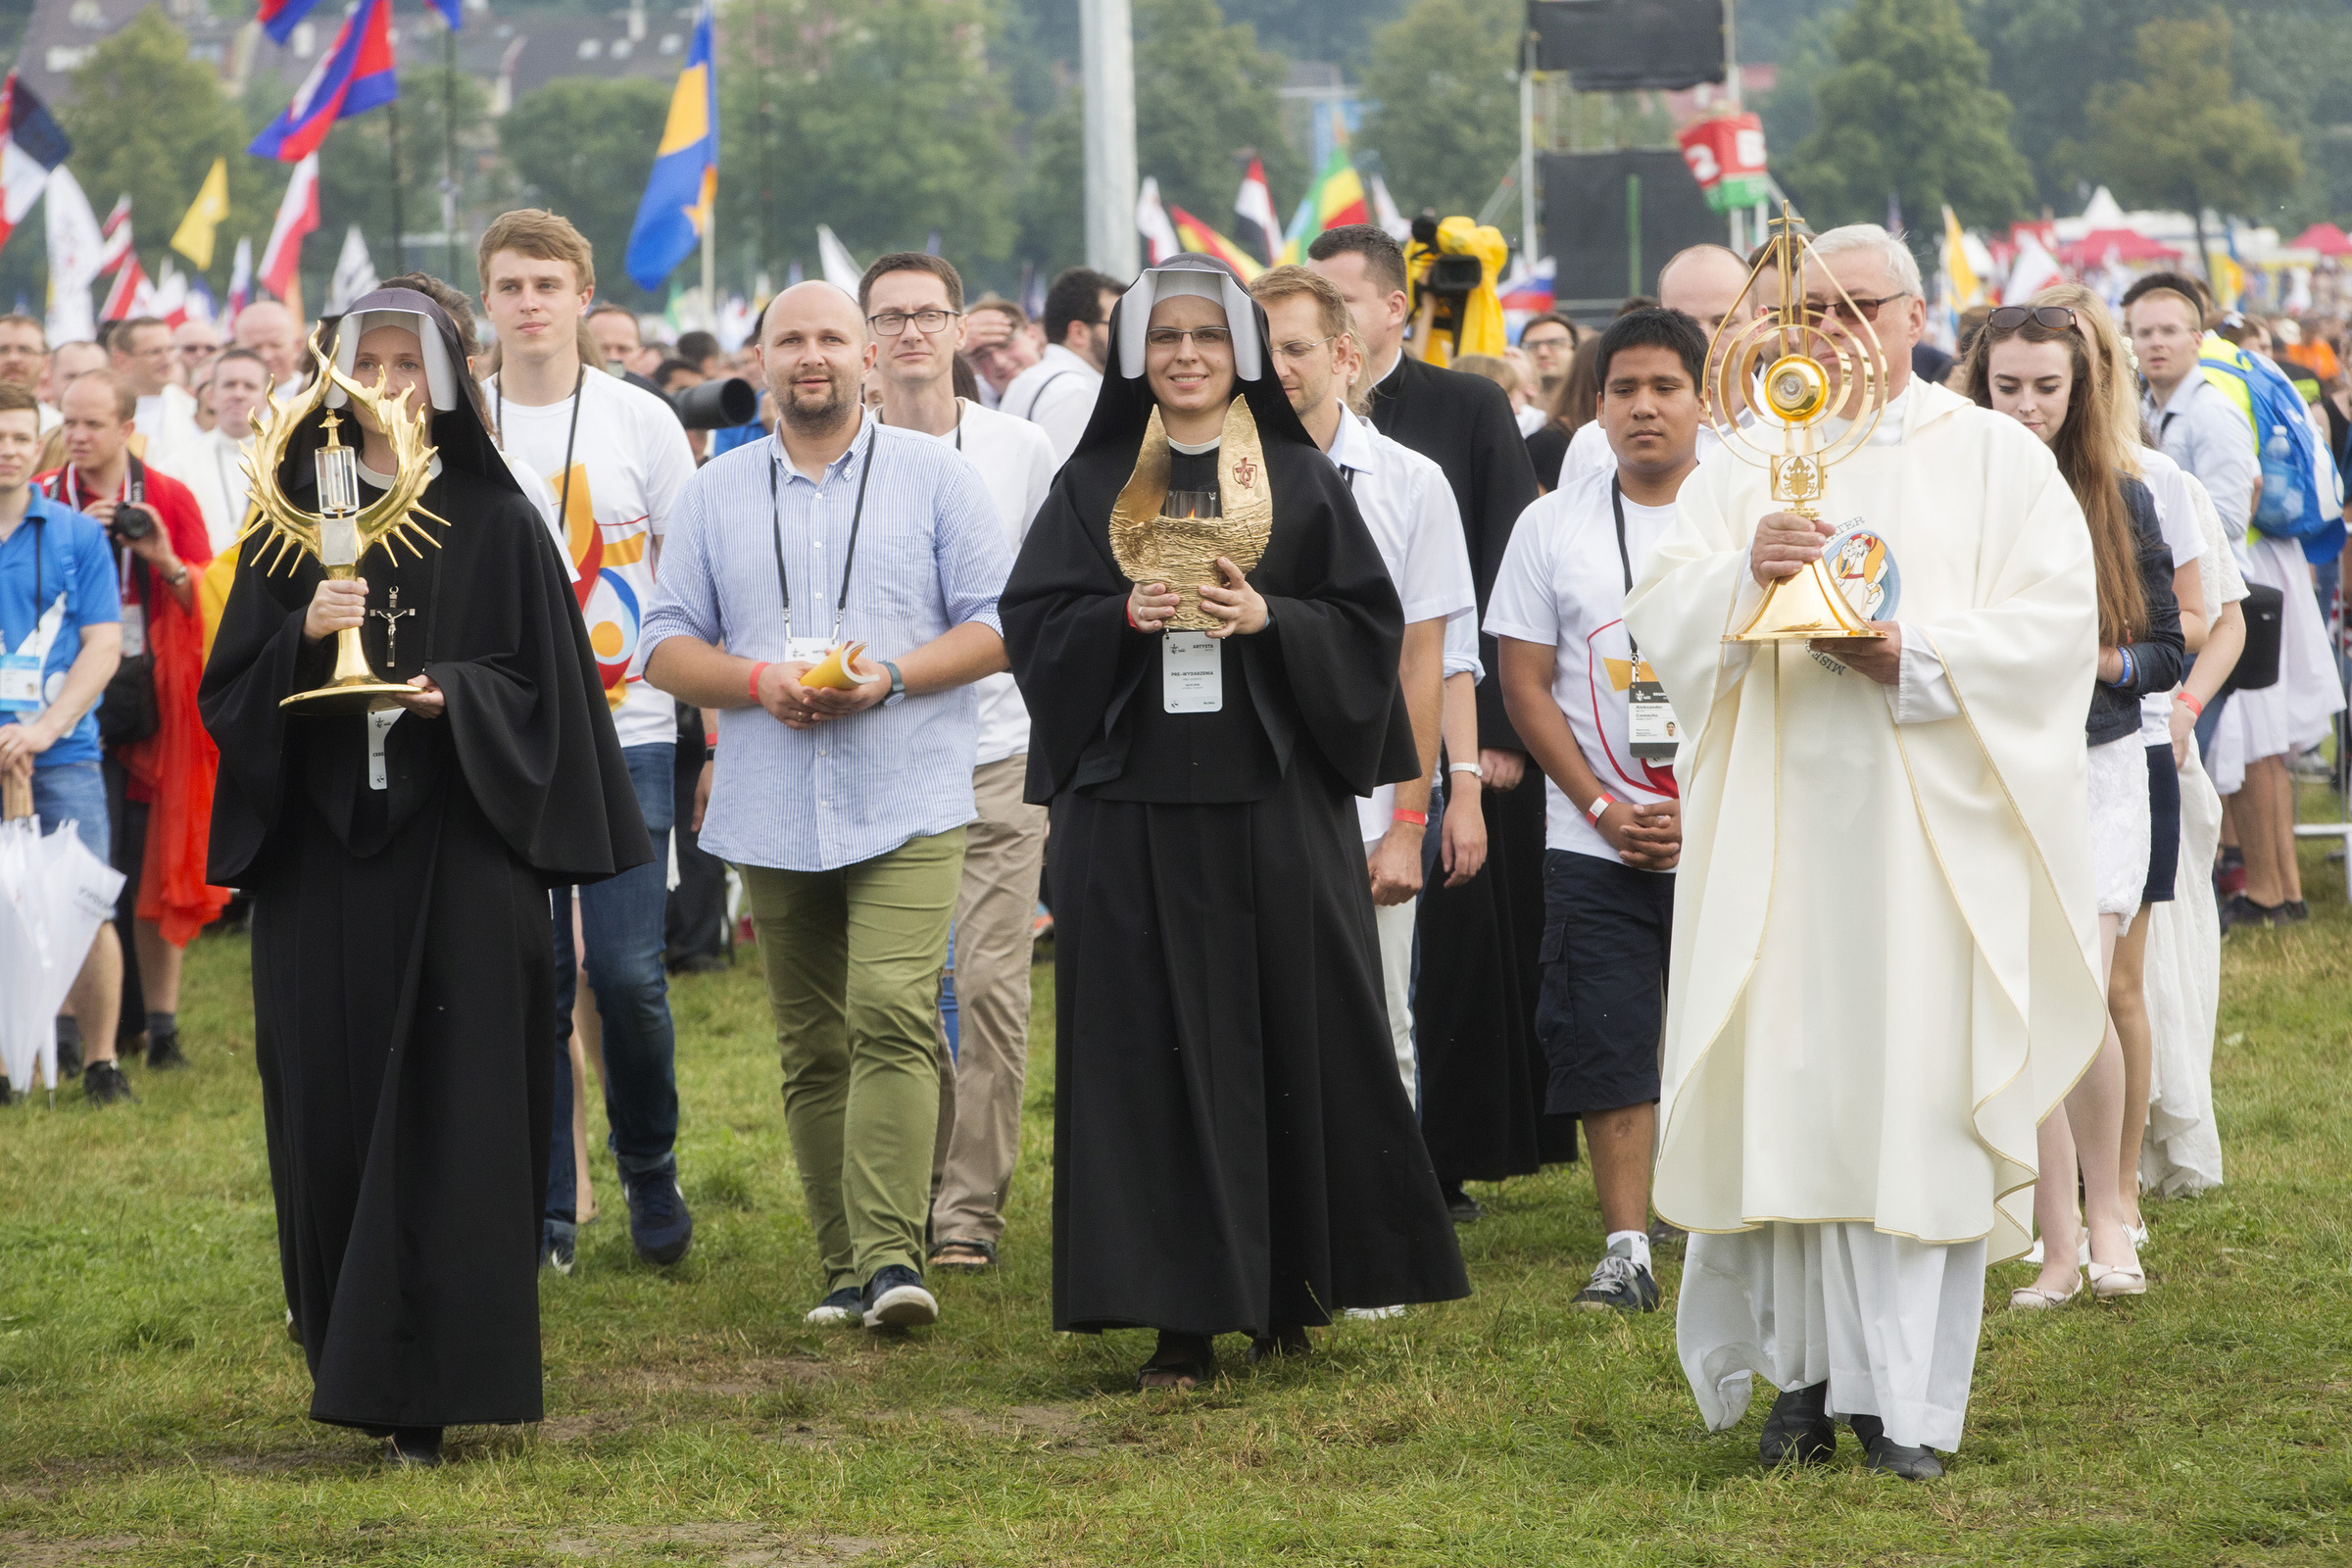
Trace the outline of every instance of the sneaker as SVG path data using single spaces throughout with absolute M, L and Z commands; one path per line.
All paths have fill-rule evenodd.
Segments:
M 918 1272 L 904 1265 L 888 1265 L 879 1270 L 868 1283 L 863 1294 L 863 1325 L 868 1328 L 906 1328 L 936 1323 L 939 1314 L 936 1300 L 923 1286 Z
M 93 1105 L 107 1105 L 123 1100 L 136 1103 L 138 1099 L 116 1060 L 88 1062 L 82 1076 L 86 1101 Z
M 151 1070 L 167 1070 L 186 1067 L 191 1064 L 180 1049 L 176 1031 L 157 1037 L 150 1034 L 145 1052 L 145 1066 Z
M 864 1293 L 858 1286 L 846 1286 L 831 1293 L 815 1307 L 806 1314 L 804 1321 L 808 1325 L 820 1327 L 849 1327 L 862 1324 L 864 1308 Z
M 543 1221 L 541 1251 L 541 1264 L 564 1276 L 572 1274 L 576 1261 L 577 1225 L 551 1219 Z
M 2277 925 L 2295 925 L 2308 923 L 2310 916 L 2307 901 L 2298 900 L 2283 903 L 2276 906 L 2272 913 L 2272 924 Z
M 623 1182 L 632 1243 L 640 1259 L 660 1265 L 674 1264 L 689 1251 L 694 1225 L 673 1169 L 633 1178 L 624 1175 Z
M 69 1039 L 61 1028 L 57 1046 L 57 1072 L 60 1080 L 70 1080 L 80 1076 L 84 1068 L 84 1054 L 82 1043 L 77 1033 Z
M 1594 1267 L 1589 1286 L 1574 1298 L 1571 1305 L 1587 1310 L 1613 1309 L 1645 1312 L 1657 1309 L 1661 1296 L 1650 1269 L 1634 1261 L 1629 1241 L 1614 1244 Z

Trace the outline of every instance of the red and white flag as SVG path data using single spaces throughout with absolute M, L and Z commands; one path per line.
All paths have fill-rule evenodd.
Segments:
M 240 236 L 234 255 L 228 287 L 227 306 L 228 318 L 232 320 L 237 313 L 241 312 L 252 296 L 254 267 L 250 236 Z
M 1156 266 L 1181 251 L 1182 246 L 1160 197 L 1155 176 L 1145 176 L 1139 193 L 1136 220 L 1145 245 L 1147 266 Z
M 318 154 L 314 153 L 296 163 L 259 268 L 258 282 L 282 301 L 290 298 L 298 286 L 301 248 L 304 237 L 319 225 Z
M 116 270 L 114 282 L 100 313 L 100 320 L 117 321 L 150 314 L 147 307 L 153 300 L 154 290 L 134 253 L 127 253 Z
M 98 275 L 115 271 L 131 253 L 133 246 L 133 233 L 131 220 L 131 197 L 126 193 L 121 196 L 101 227 L 106 241 L 98 260 Z
M 1271 266 L 1283 248 L 1284 236 L 1260 160 L 1252 156 L 1236 199 L 1235 211 L 1240 220 L 1233 238 Z

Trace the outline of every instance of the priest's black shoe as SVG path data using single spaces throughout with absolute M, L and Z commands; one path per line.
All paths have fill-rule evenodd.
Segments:
M 632 1244 L 640 1259 L 665 1266 L 679 1261 L 691 1248 L 693 1221 L 673 1170 L 664 1170 L 623 1179 Z
M 395 1428 L 386 1441 L 383 1455 L 385 1463 L 400 1468 L 435 1468 L 443 1464 L 443 1427 L 424 1428 Z
M 1826 1412 L 1827 1380 L 1805 1388 L 1784 1391 L 1777 1398 L 1764 1424 L 1759 1448 L 1761 1461 L 1768 1467 L 1788 1463 L 1805 1464 L 1825 1462 L 1834 1454 L 1837 1445 L 1836 1425 Z
M 145 1052 L 145 1066 L 153 1071 L 182 1068 L 191 1064 L 180 1048 L 176 1031 L 158 1035 L 150 1033 Z
M 82 1076 L 85 1098 L 92 1105 L 106 1105 L 121 1101 L 136 1102 L 138 1099 L 116 1060 L 89 1062 Z
M 1942 1478 L 1944 1471 L 1935 1452 L 1923 1446 L 1906 1446 L 1886 1440 L 1881 1418 L 1858 1414 L 1849 1418 L 1849 1424 L 1865 1447 L 1867 1468 L 1874 1472 L 1890 1474 L 1909 1481 L 1923 1481 Z
M 1444 1189 L 1443 1194 L 1452 1220 L 1456 1225 L 1475 1223 L 1484 1217 L 1483 1206 L 1458 1184 Z

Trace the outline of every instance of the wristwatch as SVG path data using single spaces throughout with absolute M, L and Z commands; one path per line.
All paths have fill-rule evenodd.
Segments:
M 891 691 L 884 699 L 881 706 L 888 708 L 902 703 L 907 696 L 904 679 L 899 667 L 894 662 L 882 661 L 882 667 L 889 672 L 891 680 Z

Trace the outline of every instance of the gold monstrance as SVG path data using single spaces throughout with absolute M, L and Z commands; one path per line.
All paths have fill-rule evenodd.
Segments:
M 389 560 L 395 545 L 405 544 L 421 560 L 416 541 L 439 545 L 418 521 L 447 522 L 416 504 L 429 481 L 435 449 L 428 443 L 429 416 L 422 387 L 417 388 L 414 413 L 404 399 L 389 395 L 382 374 L 372 390 L 342 374 L 314 333 L 311 347 L 321 368 L 308 393 L 287 403 L 268 397 L 270 414 L 259 438 L 243 460 L 251 494 L 251 518 L 238 543 L 266 533 L 277 552 L 265 569 L 271 570 L 293 554 L 316 556 L 329 580 L 356 579 L 361 559 L 380 545 Z M 315 453 L 319 512 L 308 513 L 291 503 L 279 483 L 278 472 L 293 433 L 336 386 L 369 411 L 394 449 L 396 470 L 391 487 L 371 505 L 361 506 L 357 449 L 340 443 L 338 427 L 343 421 L 330 412 L 321 422 L 326 441 Z M 308 713 L 352 713 L 389 710 L 414 687 L 381 681 L 367 662 L 357 627 L 336 633 L 336 663 L 328 685 L 283 698 L 280 706 Z
M 1785 203 L 1744 287 L 1710 343 L 1712 421 L 1728 452 L 1770 470 L 1772 499 L 1798 515 L 1816 520 L 1827 470 L 1867 443 L 1886 411 L 1887 376 L 1883 351 L 1872 324 L 1824 268 L 1818 271 L 1834 297 L 1818 310 L 1805 304 L 1803 268 L 1812 251 Z M 1724 638 L 1728 643 L 1884 637 L 1855 612 L 1829 573 L 1827 562 L 1816 560 L 1802 571 L 1776 581 L 1744 623 Z M 1759 281 L 1768 270 L 1777 276 L 1778 302 L 1759 299 Z M 1841 304 L 1842 330 L 1832 334 L 1823 322 Z M 1742 407 L 1754 410 L 1753 423 L 1742 426 L 1736 417 Z M 1848 418 L 1842 430 L 1824 424 L 1839 415 Z

